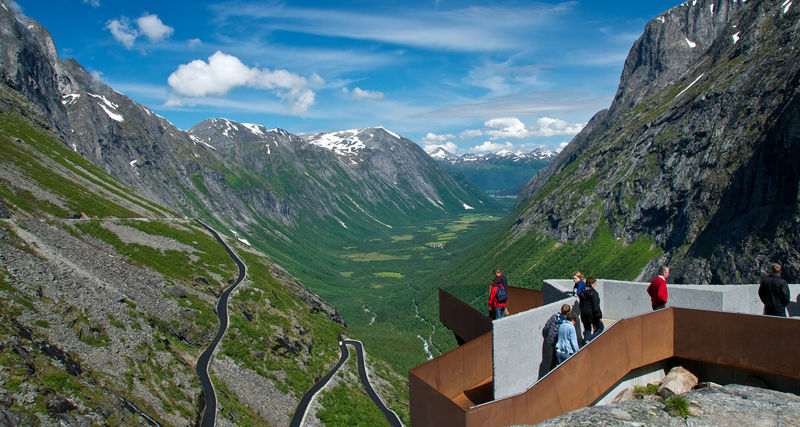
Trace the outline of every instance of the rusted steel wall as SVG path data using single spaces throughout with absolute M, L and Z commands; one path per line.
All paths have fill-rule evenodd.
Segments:
M 526 424 L 533 424 L 592 404 L 632 369 L 672 357 L 673 327 L 673 309 L 666 309 L 644 316 L 622 320 L 609 327 L 607 331 L 543 378 L 533 387 L 524 393 L 472 408 L 467 411 L 467 426 L 484 426 Z
M 676 308 L 674 355 L 678 357 L 713 364 L 727 366 L 800 380 L 800 319 L 694 310 Z
M 417 426 L 431 426 L 466 425 L 465 413 L 465 409 L 460 407 L 449 398 L 440 393 L 440 391 L 433 387 L 417 376 L 413 369 L 409 373 L 409 397 L 411 424 Z
M 542 306 L 543 304 L 543 291 L 509 286 L 508 309 L 511 314 L 515 314 L 523 311 Z
M 492 377 L 491 333 L 487 333 L 475 339 L 440 356 L 410 370 L 409 374 L 415 376 L 437 390 L 441 394 L 451 399 L 487 379 Z
M 631 370 L 674 357 L 722 366 L 727 366 L 800 380 L 800 358 L 794 356 L 800 353 L 800 324 L 797 319 L 674 308 L 669 308 L 617 322 L 578 353 L 558 367 L 525 393 L 469 409 L 466 418 L 466 426 L 483 426 L 537 423 L 549 418 L 590 405 Z
M 484 313 L 480 312 L 458 298 L 439 287 L 439 314 L 441 323 L 451 330 L 459 337 L 465 341 L 470 341 L 492 330 L 491 319 Z

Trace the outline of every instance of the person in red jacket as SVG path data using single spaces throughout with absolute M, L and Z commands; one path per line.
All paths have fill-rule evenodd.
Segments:
M 488 303 L 490 317 L 493 319 L 499 319 L 504 317 L 507 304 L 508 286 L 506 277 L 495 268 L 493 272 L 494 277 L 490 287 L 490 291 Z M 500 286 L 504 287 L 506 299 L 501 301 L 498 298 L 497 293 Z
M 670 271 L 666 265 L 663 264 L 659 266 L 657 277 L 653 279 L 647 289 L 647 292 L 651 298 L 652 309 L 656 310 L 665 308 L 668 297 L 668 293 L 666 283 L 666 279 L 668 278 Z

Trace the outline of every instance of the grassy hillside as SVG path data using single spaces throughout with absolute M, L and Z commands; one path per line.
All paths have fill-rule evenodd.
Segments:
M 516 240 L 509 234 L 515 215 L 510 215 L 504 219 L 497 234 L 486 244 L 446 270 L 442 276 L 452 278 L 454 286 L 447 289 L 484 312 L 488 280 L 474 281 L 474 277 L 482 277 L 493 268 L 498 268 L 506 274 L 511 285 L 541 290 L 542 279 L 569 278 L 574 271 L 580 271 L 586 276 L 623 280 L 634 280 L 651 259 L 662 254 L 662 249 L 654 245 L 652 240 L 643 235 L 631 245 L 613 237 L 607 226 L 601 226 L 587 243 L 570 242 L 562 244 L 551 238 L 532 231 Z
M 3 87 L 0 105 L 0 205 L 0 288 L 0 366 L 0 390 L 6 398 L 1 407 L 25 425 L 43 422 L 137 424 L 146 422 L 125 401 L 165 426 L 197 422 L 202 404 L 201 391 L 193 366 L 216 332 L 218 325 L 214 307 L 219 294 L 233 282 L 238 269 L 221 245 L 197 223 L 141 197 L 60 143 L 23 99 Z M 338 357 L 338 338 L 345 328 L 334 320 L 333 309 L 307 290 L 262 253 L 240 243 L 236 247 L 251 272 L 231 299 L 231 325 L 210 372 L 219 387 L 220 417 L 233 423 L 255 425 L 285 424 L 298 398 Z M 274 397 L 289 403 L 276 413 L 262 411 Z M 272 394 L 252 394 L 256 390 L 272 390 Z M 60 402 L 63 412 L 51 409 Z

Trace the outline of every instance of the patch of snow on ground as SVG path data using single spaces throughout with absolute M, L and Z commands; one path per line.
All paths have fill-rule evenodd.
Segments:
M 75 143 L 74 142 L 72 145 L 74 153 L 75 152 L 79 151 L 77 149 L 77 147 Z
M 782 4 L 781 6 L 782 10 L 782 14 L 784 14 L 785 15 L 788 11 L 792 4 L 792 0 L 785 0 Z
M 698 81 L 704 76 L 704 73 L 699 76 L 690 84 L 679 93 L 675 98 L 679 97 L 690 88 Z
M 124 120 L 123 116 L 119 114 L 110 111 L 106 105 L 100 104 L 98 104 L 106 113 L 112 120 L 114 120 L 118 122 L 123 122 Z
M 138 161 L 139 160 L 135 159 L 129 162 L 129 163 L 131 167 L 135 167 L 135 166 Z
M 664 22 L 665 24 L 665 18 L 660 16 L 656 18 L 658 19 L 657 20 L 663 24 Z
M 732 35 L 733 43 L 736 44 L 740 38 L 739 35 L 740 33 L 738 32 Z
M 713 3 L 709 6 L 711 15 L 713 16 L 714 12 L 714 5 Z
M 63 105 L 71 105 L 77 101 L 77 99 L 79 99 L 81 95 L 79 94 L 68 94 L 62 96 L 62 101 L 61 101 Z
M 685 38 L 685 40 L 687 44 L 690 48 L 694 48 L 696 47 L 696 43 L 692 41 L 687 38 Z
M 474 208 L 465 203 L 462 202 L 463 204 L 464 209 L 466 210 L 470 210 L 474 209 Z
M 242 238 L 238 238 L 239 241 L 248 246 L 252 246 L 251 245 L 246 239 Z

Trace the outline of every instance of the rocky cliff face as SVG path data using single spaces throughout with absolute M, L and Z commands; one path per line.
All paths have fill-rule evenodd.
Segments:
M 795 161 L 800 150 L 798 132 L 800 63 L 796 60 L 800 22 L 798 8 L 767 1 L 715 2 L 712 17 L 711 2 L 681 4 L 650 23 L 627 60 L 620 89 L 610 112 L 600 112 L 549 167 L 533 179 L 520 195 L 524 209 L 511 233 L 518 237 L 534 229 L 563 241 L 587 241 L 604 221 L 615 235 L 630 243 L 641 235 L 652 237 L 666 254 L 651 263 L 641 276 L 650 276 L 659 262 L 669 262 L 675 282 L 724 283 L 757 282 L 768 262 L 783 263 L 786 279 L 800 280 L 800 203 L 800 168 Z M 688 39 L 694 33 L 696 47 L 683 44 L 694 53 L 709 41 L 704 53 L 674 60 L 663 48 L 668 40 Z M 642 51 L 666 56 L 665 60 L 643 60 Z M 655 76 L 654 87 L 644 85 L 645 75 Z M 654 27 L 670 22 L 669 31 L 656 31 Z M 719 12 L 724 11 L 729 20 L 724 26 Z

